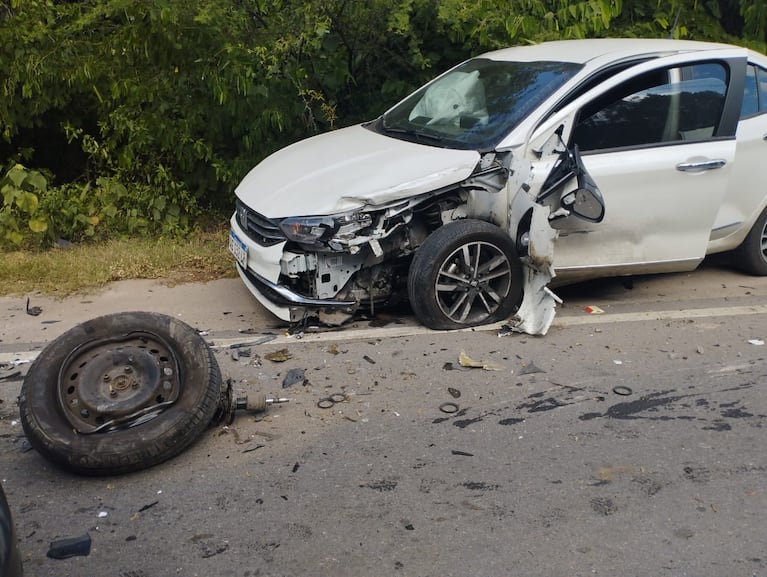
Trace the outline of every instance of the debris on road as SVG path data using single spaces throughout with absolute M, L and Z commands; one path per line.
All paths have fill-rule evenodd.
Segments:
M 626 386 L 617 386 L 613 387 L 612 392 L 618 395 L 625 396 L 632 395 L 633 391 L 630 387 Z
M 287 348 L 283 348 L 269 353 L 264 356 L 267 360 L 274 362 L 284 362 L 292 358 L 292 354 L 288 350 Z
M 31 316 L 37 316 L 41 314 L 43 309 L 42 308 L 38 306 L 34 306 L 30 307 L 30 299 L 31 298 L 27 297 L 26 302 L 26 313 Z
M 604 314 L 604 310 L 599 307 L 595 305 L 591 305 L 590 306 L 586 306 L 583 310 L 588 313 L 591 314 L 597 315 L 602 314 Z
M 348 396 L 343 393 L 334 393 L 326 397 L 322 398 L 317 402 L 317 406 L 323 409 L 327 409 L 332 407 L 336 404 L 348 400 Z
M 456 398 L 456 399 L 461 397 L 461 391 L 452 387 L 448 387 L 447 390 L 450 395 L 454 398 Z
M 305 375 L 305 369 L 301 368 L 291 368 L 283 379 L 282 387 L 283 389 L 288 388 L 298 383 L 299 383 L 305 386 L 307 382 Z
M 87 533 L 81 536 L 72 538 L 65 538 L 51 542 L 46 556 L 52 559 L 65 559 L 76 556 L 89 556 L 91 549 L 91 536 Z
M 499 371 L 504 370 L 505 367 L 496 363 L 483 361 L 477 361 L 468 356 L 464 350 L 461 350 L 459 357 L 459 363 L 462 367 L 475 368 L 479 368 L 490 371 Z
M 439 410 L 444 413 L 449 414 L 457 413 L 459 411 L 459 407 L 457 403 L 451 402 L 445 402 L 439 406 Z
M 761 346 L 765 344 L 765 341 L 762 339 L 750 339 L 748 342 L 753 345 L 757 346 Z
M 530 362 L 525 364 L 521 370 L 520 369 L 519 375 L 524 375 L 540 373 L 545 373 L 546 371 L 540 368 L 533 362 Z

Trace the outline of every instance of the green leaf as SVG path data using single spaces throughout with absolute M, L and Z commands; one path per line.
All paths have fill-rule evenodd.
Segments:
M 37 233 L 42 233 L 48 231 L 48 224 L 46 220 L 39 218 L 33 218 L 28 221 L 29 228 L 32 232 Z

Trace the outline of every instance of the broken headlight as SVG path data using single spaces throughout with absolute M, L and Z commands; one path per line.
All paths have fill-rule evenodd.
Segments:
M 370 214 L 361 212 L 353 212 L 336 215 L 309 217 L 291 217 L 283 219 L 279 226 L 288 239 L 301 244 L 317 245 L 325 243 L 335 238 L 341 239 L 353 237 L 359 231 L 372 225 L 372 218 Z

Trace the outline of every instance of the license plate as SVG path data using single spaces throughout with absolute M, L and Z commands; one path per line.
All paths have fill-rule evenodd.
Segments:
M 234 232 L 230 230 L 229 241 L 228 246 L 229 250 L 234 256 L 237 262 L 243 269 L 247 269 L 247 247 L 237 236 Z

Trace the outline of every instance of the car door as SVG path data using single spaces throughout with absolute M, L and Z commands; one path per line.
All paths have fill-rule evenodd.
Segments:
M 737 158 L 725 197 L 713 225 L 710 237 L 709 252 L 731 249 L 740 243 L 767 202 L 767 117 L 767 66 L 749 62 L 746 71 L 743 100 L 737 132 L 736 154 Z
M 736 49 L 706 52 L 706 56 L 687 54 L 655 59 L 627 69 L 582 95 L 553 115 L 533 136 L 528 151 L 534 161 L 534 172 L 539 180 L 550 171 L 557 148 L 543 145 L 552 142 L 552 131 L 559 130 L 561 143 L 579 147 L 584 165 L 600 189 L 607 207 L 603 222 L 591 223 L 571 217 L 554 220 L 551 225 L 560 230 L 554 253 L 554 265 L 558 274 L 585 272 L 590 276 L 692 269 L 704 258 L 709 235 L 730 177 L 735 151 L 735 131 L 740 103 L 745 53 Z M 556 210 L 557 194 L 547 200 Z M 732 111 L 736 99 L 738 111 Z

